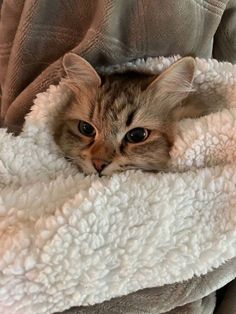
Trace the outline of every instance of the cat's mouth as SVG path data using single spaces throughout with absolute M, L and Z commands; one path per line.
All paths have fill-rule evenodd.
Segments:
M 77 167 L 78 171 L 83 173 L 87 175 L 96 174 L 100 177 L 107 176 L 111 176 L 111 175 L 116 173 L 117 174 L 127 171 L 132 170 L 140 170 L 146 173 L 154 173 L 167 172 L 168 168 L 163 166 L 157 168 L 145 165 L 137 165 L 129 164 L 119 165 L 119 168 L 114 168 L 114 164 L 113 163 L 109 163 L 102 171 L 97 171 L 94 166 L 92 162 L 92 160 L 89 164 L 79 165 L 77 160 L 72 157 L 68 156 L 64 156 L 65 160 Z

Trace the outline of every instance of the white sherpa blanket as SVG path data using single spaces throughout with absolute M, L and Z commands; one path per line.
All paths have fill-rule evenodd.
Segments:
M 92 304 L 144 288 L 182 281 L 208 272 L 236 255 L 236 108 L 236 66 L 211 60 L 207 61 L 197 59 L 197 70 L 193 88 L 211 101 L 227 101 L 229 109 L 197 120 L 186 120 L 181 122 L 181 130 L 171 154 L 173 167 L 177 172 L 166 174 L 154 174 L 130 171 L 110 177 L 84 176 L 62 157 L 52 138 L 50 125 L 67 96 L 63 86 L 51 86 L 47 92 L 38 95 L 31 113 L 27 118 L 23 133 L 18 137 L 14 137 L 0 129 L 0 314 L 52 313 L 77 305 Z M 158 74 L 175 59 L 156 58 L 125 65 L 111 70 L 120 70 L 131 67 L 142 70 L 146 69 Z

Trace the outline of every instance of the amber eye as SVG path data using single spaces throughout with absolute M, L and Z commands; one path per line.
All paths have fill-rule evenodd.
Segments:
M 81 134 L 88 137 L 93 137 L 96 133 L 96 132 L 93 126 L 90 124 L 86 122 L 81 120 L 80 122 L 79 120 L 78 128 Z
M 126 141 L 130 143 L 137 143 L 145 141 L 149 135 L 150 132 L 147 129 L 143 128 L 135 128 L 126 133 L 125 138 Z

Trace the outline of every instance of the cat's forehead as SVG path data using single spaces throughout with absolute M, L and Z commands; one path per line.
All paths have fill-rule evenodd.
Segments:
M 140 91 L 140 87 L 137 81 L 136 85 L 133 80 L 124 80 L 117 78 L 119 79 L 113 78 L 115 79 L 108 78 L 105 82 L 100 88 L 98 95 L 98 100 L 103 103 L 103 105 L 108 107 L 109 109 L 109 103 L 114 103 L 114 106 L 115 104 L 117 110 L 122 110 L 124 105 L 123 103 L 124 101 L 130 105 L 134 104 L 136 98 L 135 97 Z
M 68 119 L 83 120 L 91 123 L 100 131 L 106 133 L 117 134 L 120 130 L 121 133 L 129 127 L 134 119 L 143 110 L 145 101 L 143 100 L 140 82 L 140 79 L 129 79 L 122 77 L 110 76 L 105 78 L 102 85 L 97 89 L 96 93 L 91 94 L 90 90 L 82 90 L 77 94 L 68 110 L 67 115 Z
M 130 110 L 136 109 L 139 105 L 140 87 L 138 83 L 134 85 L 134 82 L 130 80 L 114 79 L 109 78 L 101 87 L 97 95 L 96 104 L 97 110 L 95 110 L 96 114 L 100 115 L 101 117 L 114 120 L 113 122 L 119 121 L 126 117 Z

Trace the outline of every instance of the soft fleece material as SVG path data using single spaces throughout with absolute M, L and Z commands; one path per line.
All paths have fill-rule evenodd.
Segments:
M 65 160 L 53 140 L 51 132 L 52 121 L 56 118 L 58 111 L 68 96 L 63 85 L 53 86 L 46 92 L 38 95 L 21 135 L 14 137 L 1 128 L 0 133 L 0 313 L 5 314 L 51 313 L 63 310 L 72 306 L 93 304 L 142 289 L 178 282 L 205 274 L 236 256 L 236 119 L 235 100 L 236 66 L 211 60 L 207 61 L 197 59 L 197 68 L 194 87 L 198 93 L 212 101 L 227 101 L 229 109 L 195 120 L 186 120 L 181 122 L 179 135 L 171 154 L 174 172 L 165 174 L 152 174 L 131 171 L 110 177 L 84 176 Z M 145 61 L 141 60 L 115 69 L 119 71 L 130 66 L 137 69 L 145 68 L 158 74 L 178 58 L 156 58 Z

